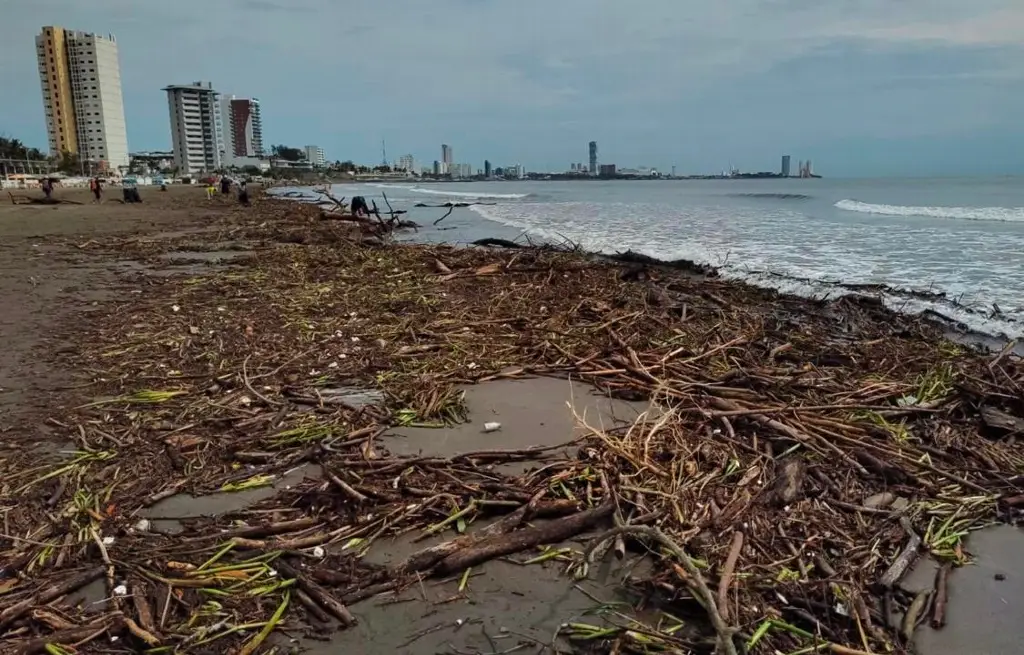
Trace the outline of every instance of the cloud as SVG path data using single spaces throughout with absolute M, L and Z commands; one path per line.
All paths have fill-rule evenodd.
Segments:
M 322 142 L 333 157 L 376 160 L 380 137 L 429 161 L 441 140 L 453 142 L 466 157 L 511 158 L 541 166 L 576 159 L 590 137 L 602 140 L 602 151 L 667 165 L 678 151 L 713 152 L 717 149 L 769 153 L 808 134 L 824 140 L 828 130 L 895 138 L 1013 125 L 1021 92 L 1006 88 L 1024 74 L 1024 5 L 1017 0 L 729 0 L 647 0 L 641 4 L 610 0 L 520 0 L 514 3 L 477 0 L 356 0 L 345 4 L 324 0 L 177 0 L 172 3 L 140 3 L 129 0 L 38 0 L 31 11 L 6 12 L 0 24 L 0 87 L 6 90 L 2 130 L 23 132 L 34 142 L 44 141 L 32 38 L 44 23 L 117 35 L 131 147 L 166 147 L 166 104 L 160 88 L 167 84 L 211 79 L 222 92 L 257 96 L 263 101 L 266 134 L 271 141 Z

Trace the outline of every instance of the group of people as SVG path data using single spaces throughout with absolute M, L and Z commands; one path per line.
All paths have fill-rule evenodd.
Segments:
M 40 187 L 46 199 L 48 200 L 52 199 L 53 192 L 60 181 L 48 177 L 41 180 Z M 89 188 L 94 197 L 94 203 L 100 203 L 102 195 L 102 183 L 99 177 L 94 177 L 89 180 Z
M 244 205 L 249 205 L 249 197 L 246 182 L 244 179 L 235 183 L 238 193 L 239 202 Z M 221 194 L 225 195 L 231 193 L 232 180 L 224 175 L 219 182 Z M 212 177 L 206 187 L 207 197 L 210 201 L 217 194 L 217 186 Z

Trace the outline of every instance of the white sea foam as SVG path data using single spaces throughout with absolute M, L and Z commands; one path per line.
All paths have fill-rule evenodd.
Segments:
M 380 184 L 367 184 L 370 186 L 387 189 L 401 189 L 409 192 L 450 197 L 477 199 L 520 199 L 528 197 L 531 194 L 509 194 L 478 192 L 452 191 L 441 189 L 431 189 L 414 186 L 404 185 Z
M 892 216 L 917 216 L 967 220 L 1013 222 L 1024 221 L 1024 207 L 953 207 L 931 206 L 908 206 L 866 203 L 850 199 L 837 201 L 834 206 L 840 209 L 856 212 Z

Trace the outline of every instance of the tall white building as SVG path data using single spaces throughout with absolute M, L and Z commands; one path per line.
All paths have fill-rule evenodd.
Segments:
M 167 93 L 170 118 L 171 136 L 175 165 L 180 175 L 191 175 L 214 172 L 223 166 L 225 155 L 225 141 L 223 132 L 222 111 L 218 93 L 212 88 L 212 83 L 195 82 L 190 85 L 172 85 L 162 89 Z
M 225 153 L 224 164 L 230 166 L 259 165 L 259 160 L 264 157 L 260 103 L 257 98 L 238 98 L 234 96 L 227 96 L 222 102 L 223 123 L 225 144 Z
M 314 145 L 307 145 L 304 149 L 306 160 L 315 167 L 324 167 L 326 164 L 325 152 L 322 148 Z
M 416 163 L 413 155 L 409 154 L 400 157 L 397 164 L 397 169 L 412 172 L 416 170 Z
M 130 165 L 122 95 L 117 42 L 112 35 L 104 37 L 92 33 L 66 30 L 60 27 L 46 26 L 36 38 L 36 48 L 51 155 L 60 156 L 65 153 L 77 155 L 83 164 L 95 169 L 112 171 Z
M 452 163 L 453 165 L 453 152 L 451 146 L 446 144 L 442 144 L 441 174 L 446 175 L 454 173 Z

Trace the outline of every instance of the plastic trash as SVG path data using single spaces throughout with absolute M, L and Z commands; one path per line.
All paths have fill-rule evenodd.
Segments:
M 486 433 L 497 431 L 501 428 L 501 423 L 497 422 L 485 422 L 483 431 Z

